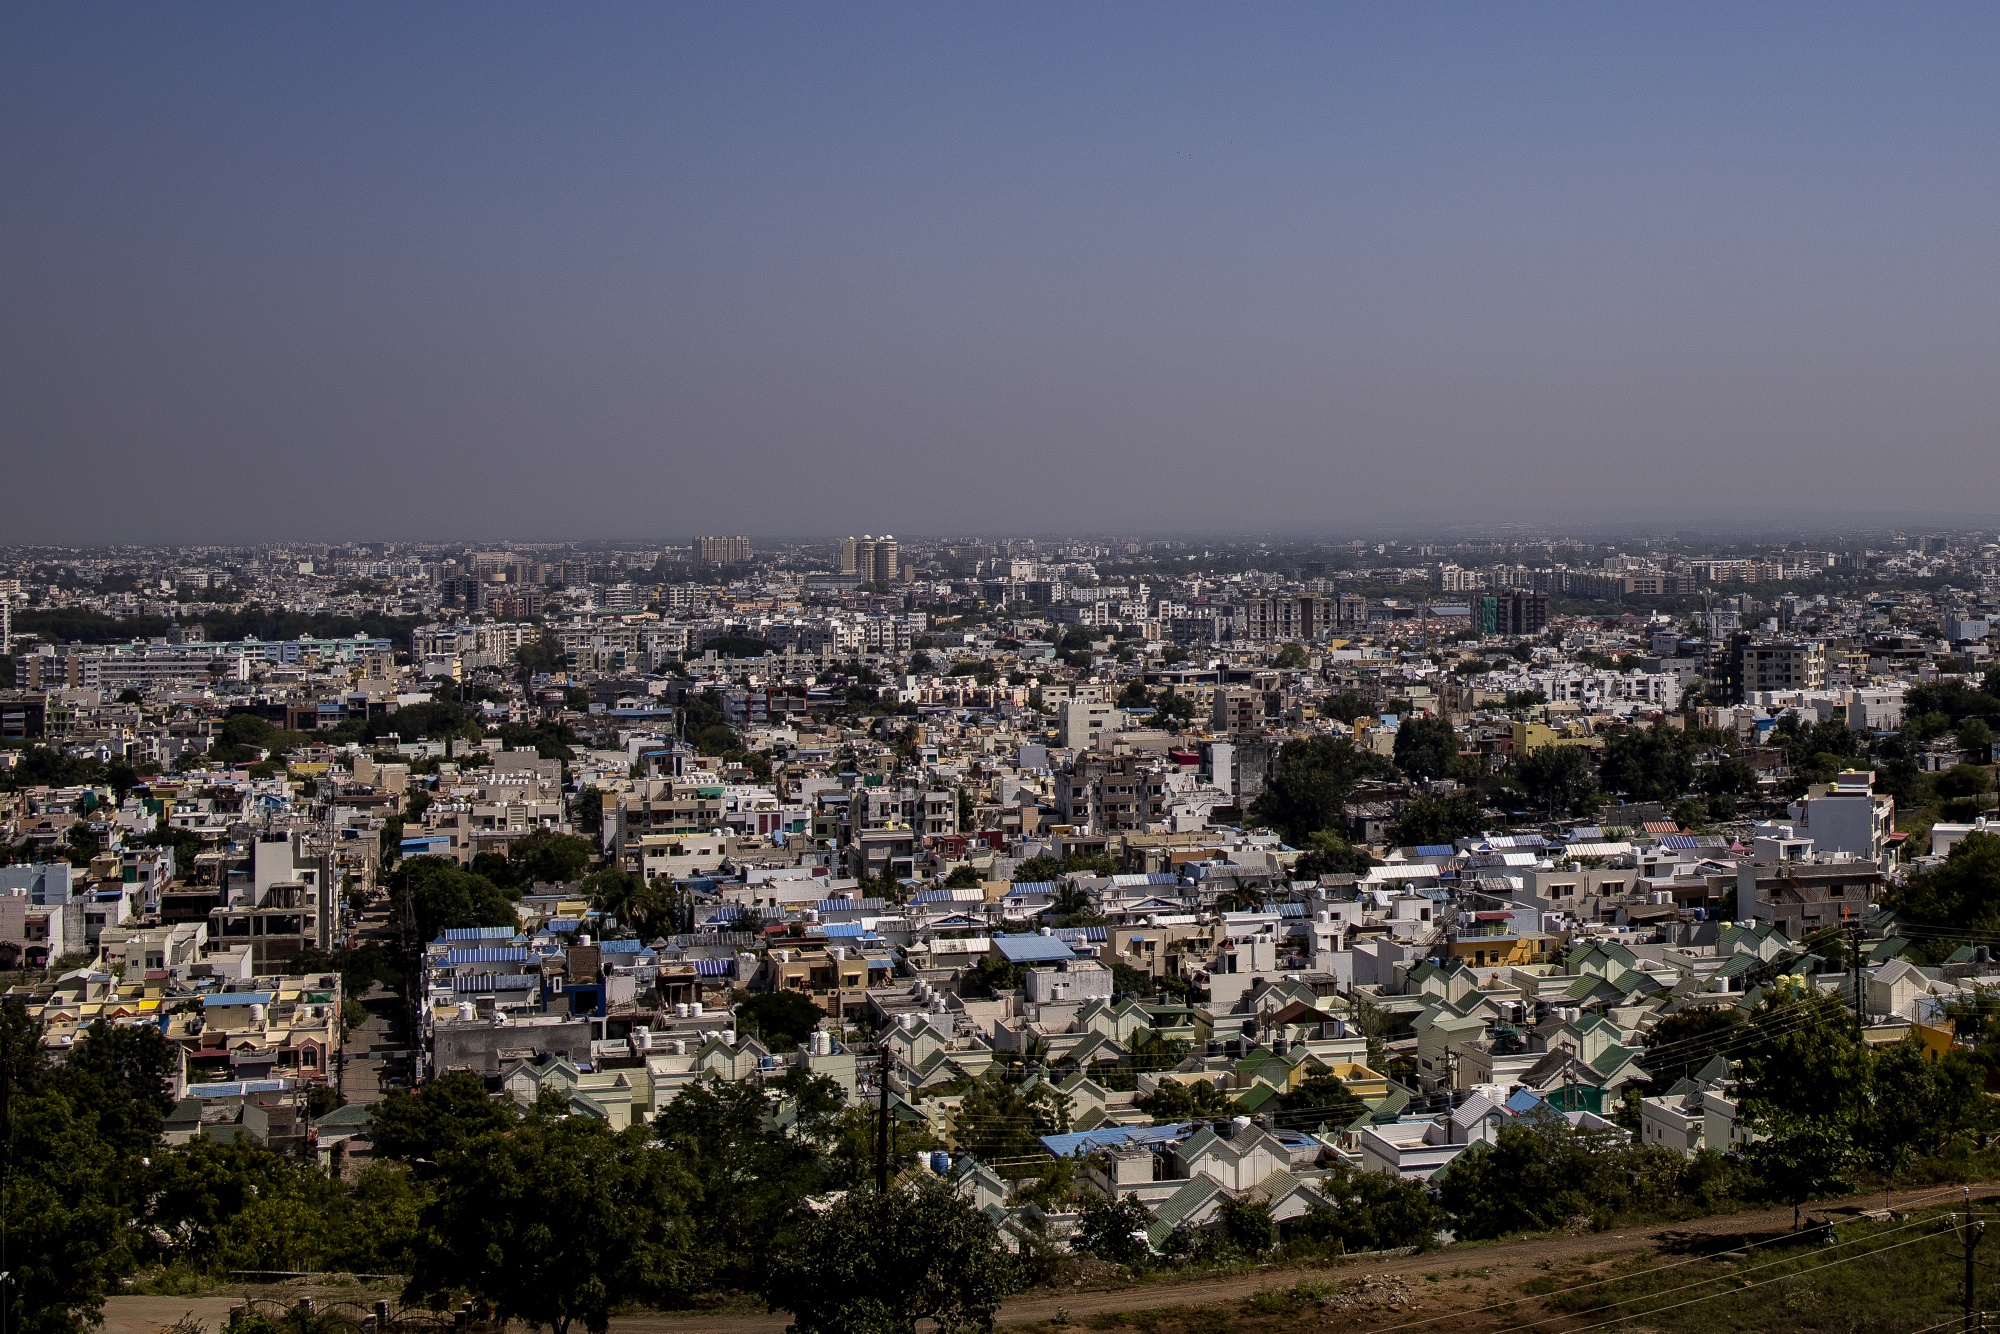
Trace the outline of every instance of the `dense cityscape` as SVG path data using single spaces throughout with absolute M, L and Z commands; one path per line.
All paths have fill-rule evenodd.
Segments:
M 2000 434 L 2000 7 L 1970 3 L 1028 3 L 12 2 L 0 19 L 0 1334 L 1970 1334 L 1999 1329 L 2000 799 Z
M 1511 530 L 1473 540 L 1045 538 L 547 543 L 21 548 L 0 551 L 0 964 L 7 972 L 9 1298 L 20 1329 L 85 1328 L 116 1294 L 359 1274 L 382 1325 L 428 1311 L 593 1331 L 632 1311 L 771 1307 L 802 1331 L 991 1327 L 996 1311 L 1068 1324 L 1059 1296 L 1124 1282 L 1114 1313 L 1161 1280 L 1455 1245 L 1777 1209 L 1827 1245 L 1879 1247 L 1866 1210 L 1835 1238 L 1839 1200 L 1990 1177 L 2000 1078 L 2000 812 L 1993 811 L 2000 539 L 1968 531 L 1587 539 Z M 1418 1277 L 1334 1272 L 1255 1290 L 1242 1319 L 1385 1319 L 1439 1300 Z M 319 1329 L 287 1299 L 239 1307 L 230 1328 Z M 1654 1300 L 1642 1272 L 1550 1316 Z

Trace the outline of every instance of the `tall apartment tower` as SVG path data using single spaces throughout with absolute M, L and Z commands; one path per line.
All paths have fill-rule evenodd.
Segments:
M 738 535 L 734 536 L 696 536 L 693 542 L 696 563 L 718 565 L 748 562 L 750 558 L 750 545 L 747 536 Z
M 839 573 L 860 576 L 865 583 L 891 583 L 899 578 L 899 548 L 896 538 L 886 534 L 879 538 L 865 534 L 859 538 L 848 538 L 841 540 Z
M 896 539 L 889 534 L 876 539 L 873 555 L 872 583 L 894 583 L 899 577 L 899 548 Z

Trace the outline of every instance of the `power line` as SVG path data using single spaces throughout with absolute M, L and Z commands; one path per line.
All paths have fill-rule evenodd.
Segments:
M 1792 1257 L 1784 1257 L 1747 1268 L 1736 1270 L 1729 1274 L 1709 1277 L 1658 1292 L 1642 1294 L 1598 1308 L 1599 1310 L 1612 1309 L 1683 1292 L 1718 1282 L 1733 1281 L 1748 1273 L 1758 1273 L 1792 1263 Z M 1914 1227 L 1927 1226 L 1938 1221 L 1933 1218 L 1913 1221 L 1864 1238 L 1856 1238 L 1848 1242 L 1837 1243 L 1837 1248 L 1896 1234 Z M 1498 1334 L 1514 1334 L 1519 1331 L 1532 1329 L 1567 1317 L 1569 1313 L 1557 1313 L 1535 1321 L 1527 1322 L 1502 1330 Z M 1860 1252 L 1845 1259 L 1858 1259 L 1896 1247 L 1890 1246 Z M 1615 1276 L 1605 1281 L 1622 1281 L 1637 1275 Z M 1942 1235 L 1942 1229 L 1935 1229 L 1928 1235 Z M 1920 1241 L 1928 1237 L 1919 1237 L 1911 1240 Z M 1581 1289 L 1567 1289 L 1563 1291 L 1573 1291 Z M 1831 1263 L 1845 1263 L 1844 1260 Z
M 1591 1280 L 1558 1291 L 1574 1292 L 1609 1283 L 1628 1281 L 1702 1262 L 1714 1256 L 1694 1256 L 1645 1269 Z M 1375 1330 L 1372 1334 L 1391 1334 L 1396 1331 L 1418 1328 L 1447 1319 L 1454 1319 L 1508 1308 L 1518 1304 L 1517 1298 L 1480 1307 L 1453 1311 Z M 1763 1241 L 1750 1243 L 1723 1254 L 1746 1254 L 1752 1250 L 1796 1240 L 1796 1234 L 1786 1234 Z M 1958 1192 L 1962 1188 L 1952 1187 L 1921 1195 L 1906 1203 L 1904 1207 L 1916 1207 L 1929 1200 Z
M 1617 1317 L 1572 1331 L 1567 1334 L 1580 1334 L 1630 1320 L 1648 1317 L 1723 1297 L 1733 1295 L 1829 1268 L 1867 1258 L 1933 1239 L 1942 1232 L 1918 1237 L 1852 1256 L 1778 1275 L 1736 1288 L 1729 1288 L 1685 1301 Z

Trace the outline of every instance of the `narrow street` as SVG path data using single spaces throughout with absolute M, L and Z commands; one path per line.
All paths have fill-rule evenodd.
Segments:
M 376 983 L 361 999 L 369 1014 L 364 1024 L 348 1033 L 342 1048 L 341 1091 L 348 1103 L 367 1104 L 380 1101 L 388 1089 L 408 1079 L 407 1020 L 399 997 Z

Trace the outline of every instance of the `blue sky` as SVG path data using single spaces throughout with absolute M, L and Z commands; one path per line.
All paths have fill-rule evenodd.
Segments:
M 0 11 L 0 238 L 9 295 L 0 328 L 0 443 L 20 496 L 65 496 L 9 515 L 17 540 L 634 536 L 684 539 L 689 532 L 1338 531 L 1399 521 L 1991 510 L 1997 482 L 2000 10 L 1989 6 L 1697 5 L 225 5 L 15 4 Z

